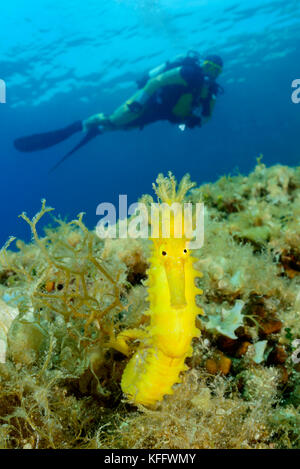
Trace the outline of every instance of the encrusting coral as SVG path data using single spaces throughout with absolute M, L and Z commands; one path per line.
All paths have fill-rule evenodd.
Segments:
M 130 329 L 146 330 L 149 325 L 148 276 L 151 254 L 151 242 L 146 239 L 101 239 L 84 225 L 82 214 L 69 223 L 58 219 L 55 226 L 46 228 L 44 237 L 38 234 L 38 221 L 52 210 L 43 201 L 41 210 L 32 220 L 22 213 L 22 218 L 29 224 L 33 235 L 32 243 L 16 242 L 18 252 L 10 249 L 14 239 L 10 239 L 0 252 L 0 331 L 3 351 L 0 366 L 0 448 L 299 448 L 300 367 L 299 363 L 300 265 L 300 169 L 277 165 L 268 169 L 260 162 L 249 176 L 224 177 L 215 183 L 192 188 L 183 201 L 205 203 L 205 238 L 203 247 L 193 252 L 196 268 L 205 275 L 196 279 L 196 286 L 204 291 L 202 296 L 194 295 L 200 312 L 202 308 L 205 314 L 196 318 L 196 325 L 201 331 L 201 337 L 192 338 L 193 354 L 185 360 L 188 369 L 181 374 L 181 382 L 172 386 L 173 395 L 165 395 L 155 409 L 128 403 L 121 391 L 121 379 L 132 355 L 126 357 L 112 347 L 118 336 Z M 133 357 L 139 345 L 133 342 Z M 11 315 L 7 326 L 7 310 Z

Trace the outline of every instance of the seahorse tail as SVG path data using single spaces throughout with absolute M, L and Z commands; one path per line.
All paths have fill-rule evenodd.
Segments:
M 173 393 L 172 387 L 176 382 L 180 382 L 179 377 L 180 372 L 186 370 L 186 365 L 184 364 L 185 356 L 178 358 L 172 358 L 167 356 L 157 348 L 141 348 L 136 352 L 127 365 L 122 376 L 121 386 L 124 393 L 131 401 L 147 406 L 152 406 L 162 399 L 164 395 Z

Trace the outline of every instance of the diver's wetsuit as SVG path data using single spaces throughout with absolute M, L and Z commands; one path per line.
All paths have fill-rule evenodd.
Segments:
M 184 124 L 190 128 L 201 125 L 211 117 L 218 90 L 218 86 L 215 81 L 211 82 L 205 75 L 201 67 L 197 64 L 190 63 L 170 69 L 148 80 L 143 88 L 137 91 L 133 96 L 110 115 L 99 114 L 92 117 L 85 122 L 89 122 L 89 128 L 96 126 L 101 126 L 103 131 L 110 130 L 116 130 L 138 128 L 142 128 L 146 125 L 161 120 L 166 120 L 173 123 Z

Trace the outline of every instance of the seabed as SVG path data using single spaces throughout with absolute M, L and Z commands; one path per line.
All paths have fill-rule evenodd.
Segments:
M 110 347 L 110 339 L 123 329 L 144 327 L 147 323 L 147 289 L 145 282 L 147 275 L 150 241 L 135 239 L 99 239 L 95 232 L 86 229 L 83 215 L 68 223 L 57 218 L 43 233 L 38 223 L 50 211 L 44 202 L 40 213 L 31 219 L 23 213 L 21 223 L 27 222 L 33 236 L 32 244 L 10 238 L 0 253 L 0 448 L 138 448 L 164 449 L 237 448 L 299 448 L 300 360 L 300 169 L 278 165 L 268 168 L 259 161 L 250 176 L 239 175 L 223 177 L 215 183 L 191 189 L 186 201 L 205 203 L 205 245 L 194 253 L 198 260 L 196 266 L 205 275 L 197 281 L 204 294 L 196 300 L 206 314 L 197 319 L 197 327 L 201 329 L 201 337 L 193 341 L 193 356 L 186 361 L 189 369 L 182 375 L 182 383 L 174 385 L 174 394 L 164 398 L 155 409 L 133 406 L 122 395 L 120 383 L 128 358 Z M 19 251 L 11 250 L 14 242 Z

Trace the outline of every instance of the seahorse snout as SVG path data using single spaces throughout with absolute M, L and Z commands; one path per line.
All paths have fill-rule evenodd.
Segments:
M 170 303 L 172 307 L 177 308 L 183 308 L 187 305 L 185 293 L 185 278 L 184 261 L 181 259 L 169 259 L 165 263 L 165 269 L 168 282 L 170 297 Z

